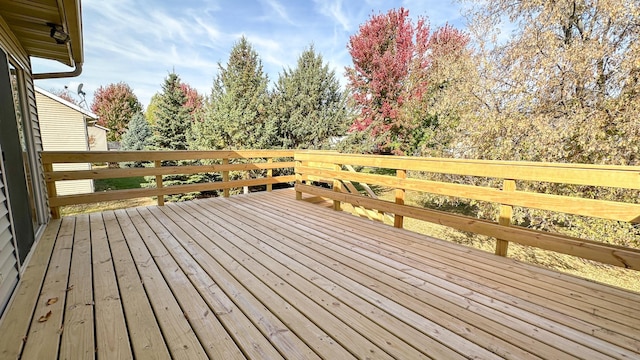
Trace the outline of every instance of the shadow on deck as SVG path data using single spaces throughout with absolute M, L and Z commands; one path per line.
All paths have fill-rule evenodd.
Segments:
M 52 222 L 38 245 L 0 329 L 0 357 L 5 358 L 81 358 L 126 359 L 130 358 L 299 359 L 395 358 L 402 359 L 510 358 L 515 359 L 548 358 L 627 359 L 640 357 L 640 295 L 341 213 L 296 199 L 292 190 L 278 191 L 114 211 L 65 218 Z

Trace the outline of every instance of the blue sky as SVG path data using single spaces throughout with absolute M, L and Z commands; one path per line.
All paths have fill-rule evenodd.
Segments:
M 182 79 L 202 93 L 208 94 L 218 69 L 218 62 L 226 63 L 230 50 L 243 34 L 259 54 L 271 82 L 275 81 L 283 68 L 294 67 L 301 52 L 312 43 L 331 67 L 343 84 L 344 67 L 352 63 L 346 48 L 348 40 L 372 14 L 383 13 L 392 8 L 406 7 L 414 20 L 418 15 L 427 16 L 433 29 L 448 23 L 460 28 L 465 28 L 465 21 L 460 12 L 460 5 L 451 0 L 236 0 L 175 1 L 169 0 L 84 0 L 82 4 L 84 33 L 85 61 L 83 73 L 78 78 L 36 81 L 36 85 L 47 90 L 68 87 L 74 91 L 82 82 L 90 105 L 94 91 L 100 86 L 123 81 L 129 84 L 145 107 L 154 93 L 158 92 L 165 77 L 174 69 Z M 67 71 L 65 67 L 52 61 L 33 59 L 34 72 Z

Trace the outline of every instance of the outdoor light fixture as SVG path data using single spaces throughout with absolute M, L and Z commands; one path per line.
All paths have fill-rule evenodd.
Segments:
M 46 24 L 51 27 L 50 36 L 52 38 L 55 40 L 57 44 L 65 44 L 70 41 L 70 36 L 65 31 L 64 33 L 63 26 L 50 23 Z

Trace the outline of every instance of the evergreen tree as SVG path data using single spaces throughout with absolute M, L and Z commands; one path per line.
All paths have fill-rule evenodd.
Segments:
M 346 104 L 346 99 L 342 92 L 334 71 L 329 69 L 328 65 L 323 63 L 322 55 L 316 53 L 312 45 L 299 56 L 296 69 L 285 69 L 280 76 L 276 85 L 273 101 L 273 116 L 278 122 L 278 139 L 284 148 L 311 148 L 315 149 L 326 148 L 330 146 L 329 141 L 331 137 L 344 135 L 351 121 Z
M 190 133 L 193 116 L 190 112 L 187 95 L 183 91 L 183 86 L 178 75 L 170 72 L 162 87 L 162 91 L 159 95 L 156 103 L 157 107 L 155 113 L 156 124 L 153 128 L 155 133 L 152 139 L 152 146 L 158 150 L 188 150 L 187 134 Z M 170 186 L 185 184 L 190 184 L 214 181 L 217 175 L 209 174 L 195 174 L 191 175 L 163 175 L 163 185 Z M 180 201 L 192 199 L 202 195 L 197 192 L 167 196 L 168 201 Z M 200 162 L 186 161 L 177 162 L 173 161 L 163 161 L 162 166 L 189 165 L 195 165 Z M 148 186 L 154 186 L 155 179 L 150 177 Z
M 273 146 L 276 130 L 275 123 L 269 119 L 267 111 L 269 100 L 267 89 L 268 77 L 263 72 L 262 63 L 258 55 L 247 40 L 243 37 L 233 48 L 226 66 L 219 65 L 219 72 L 214 81 L 211 96 L 206 107 L 203 121 L 196 123 L 194 131 L 198 136 L 194 145 L 201 149 L 233 149 L 268 148 Z
M 166 79 L 162 87 L 162 91 L 159 96 L 155 113 L 156 122 L 154 128 L 155 135 L 152 142 L 153 146 L 159 150 L 185 150 L 188 148 L 187 139 L 187 134 L 191 126 L 192 118 L 188 109 L 184 106 L 187 102 L 187 98 L 182 89 L 179 76 L 175 73 L 170 73 Z
M 121 150 L 142 150 L 146 149 L 150 142 L 152 134 L 151 128 L 142 113 L 136 113 L 130 121 L 126 132 L 122 135 L 121 146 Z

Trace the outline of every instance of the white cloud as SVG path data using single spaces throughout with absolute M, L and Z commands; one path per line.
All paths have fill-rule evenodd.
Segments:
M 351 22 L 351 17 L 344 9 L 342 0 L 314 0 L 319 13 L 333 20 L 337 24 L 341 26 L 343 30 L 348 31 L 352 30 L 353 26 Z
M 271 10 L 270 13 L 275 13 L 279 19 L 271 19 L 271 21 L 277 21 L 281 20 L 286 22 L 290 24 L 294 24 L 294 23 L 289 16 L 285 7 L 280 3 L 276 0 L 261 0 L 260 2 L 267 6 L 268 9 Z

